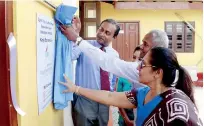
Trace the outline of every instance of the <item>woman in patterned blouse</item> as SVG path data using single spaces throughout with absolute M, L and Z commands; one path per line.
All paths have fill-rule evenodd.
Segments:
M 80 87 L 74 85 L 65 75 L 66 83 L 59 82 L 67 87 L 67 90 L 62 92 L 74 92 L 79 95 L 81 95 L 95 101 L 99 102 L 103 104 L 114 106 L 122 108 L 137 108 L 137 119 L 134 123 L 138 126 L 172 126 L 176 125 L 183 126 L 201 126 L 202 123 L 198 115 L 197 109 L 195 105 L 192 86 L 193 83 L 189 75 L 185 69 L 178 64 L 177 58 L 174 52 L 168 49 L 160 47 L 157 47 L 150 50 L 144 58 L 141 63 L 137 68 L 139 72 L 139 82 L 147 85 L 144 87 L 138 88 L 128 92 L 114 92 L 93 90 Z

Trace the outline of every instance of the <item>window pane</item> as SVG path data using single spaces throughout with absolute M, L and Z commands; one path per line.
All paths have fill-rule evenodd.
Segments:
M 188 34 L 190 35 L 187 35 L 187 40 L 190 40 L 191 42 L 192 38 L 192 35 Z
M 190 27 L 190 26 L 187 25 L 186 30 L 186 35 L 187 39 L 186 37 L 187 41 L 189 41 L 187 40 L 192 41 L 193 37 L 193 32 Z
M 177 35 L 177 40 L 182 40 L 182 35 Z
M 183 31 L 183 24 L 178 23 L 177 25 L 176 23 L 176 29 L 177 33 L 182 33 Z
M 172 40 L 172 35 L 168 35 L 168 39 L 171 40 Z
M 177 47 L 178 49 L 182 49 L 182 43 L 177 43 Z
M 91 37 L 96 37 L 96 22 L 85 22 L 85 26 L 84 24 L 85 28 L 84 27 L 85 30 L 85 36 L 86 38 Z
M 167 48 L 172 49 L 172 42 L 169 41 L 169 47 Z
M 186 29 L 186 33 L 185 38 L 186 36 L 185 41 L 186 39 L 185 46 L 185 52 L 193 52 L 194 48 L 193 50 L 194 46 L 193 48 L 194 38 L 193 40 L 194 36 L 194 33 L 192 29 L 190 27 L 190 25 L 189 27 L 186 23 L 185 31 Z M 191 27 L 194 27 L 194 24 L 190 24 L 193 25 Z
M 171 23 L 165 23 L 166 25 L 166 32 L 169 40 L 169 44 L 168 48 L 171 49 L 172 49 L 172 44 L 173 34 L 172 36 L 173 32 L 173 24 Z
M 187 32 L 187 33 L 191 33 L 192 31 L 190 27 L 190 26 L 187 25 L 187 30 L 186 28 Z
M 172 33 L 172 31 L 173 25 L 171 24 L 167 24 L 166 27 L 166 32 L 168 32 Z
M 172 49 L 172 35 L 167 35 L 169 40 L 169 48 Z
M 175 44 L 176 49 L 175 47 L 175 52 L 184 52 L 184 24 L 179 22 L 180 23 L 175 23 L 175 29 L 176 27 L 175 31 L 176 31 L 175 35 L 176 39 Z
M 87 18 L 96 18 L 96 3 L 85 3 L 84 5 L 84 9 L 85 9 L 84 11 L 85 15 L 84 13 L 86 19 Z

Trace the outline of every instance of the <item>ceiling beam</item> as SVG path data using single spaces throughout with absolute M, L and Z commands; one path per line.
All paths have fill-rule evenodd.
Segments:
M 203 3 L 201 2 L 195 2 L 191 3 L 187 2 L 116 2 L 115 5 L 115 9 L 164 9 L 181 10 L 187 10 L 191 9 L 198 10 L 202 10 L 203 8 Z

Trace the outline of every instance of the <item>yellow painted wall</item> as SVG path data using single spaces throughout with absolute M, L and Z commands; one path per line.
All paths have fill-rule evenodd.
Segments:
M 36 65 L 36 53 L 37 55 L 36 48 L 36 14 L 39 13 L 47 16 L 52 18 L 54 14 L 54 12 L 39 2 L 33 1 L 18 1 L 14 3 L 13 17 L 14 21 L 14 34 L 16 38 L 17 42 L 17 90 L 18 102 L 22 110 L 26 112 L 26 115 L 23 117 L 18 115 L 18 126 L 63 126 L 63 111 L 55 110 L 54 109 L 52 103 L 39 115 L 38 114 L 37 90 L 37 86 Z
M 194 53 L 177 53 L 178 59 L 181 65 L 189 65 L 189 66 L 193 65 L 197 65 L 198 67 L 198 71 L 200 72 L 204 71 L 201 69 L 203 68 L 202 63 L 203 65 L 202 54 L 202 41 L 198 35 L 202 36 L 202 11 L 200 10 L 124 10 L 114 9 L 114 8 L 111 4 L 103 3 L 102 1 L 101 6 L 101 20 L 103 20 L 107 18 L 112 18 L 118 21 L 140 21 L 140 44 L 142 40 L 142 39 L 146 33 L 153 29 L 160 29 L 164 30 L 164 22 L 167 21 L 180 21 L 180 20 L 174 13 L 176 12 L 183 16 L 183 18 L 187 21 L 195 21 L 195 29 L 198 34 L 195 35 L 195 44 Z M 202 60 L 200 63 L 198 61 Z

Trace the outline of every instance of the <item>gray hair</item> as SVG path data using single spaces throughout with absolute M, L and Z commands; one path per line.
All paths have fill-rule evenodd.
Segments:
M 147 34 L 152 34 L 153 38 L 152 40 L 153 46 L 154 47 L 163 47 L 168 48 L 169 42 L 168 36 L 167 36 L 166 32 L 162 31 L 163 30 L 159 30 L 155 29 L 157 30 L 152 30 Z

